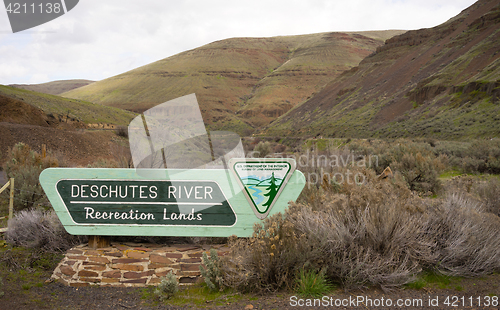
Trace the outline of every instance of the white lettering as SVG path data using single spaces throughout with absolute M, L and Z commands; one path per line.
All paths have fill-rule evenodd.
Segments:
M 84 189 L 89 187 L 89 185 L 82 185 L 81 188 L 81 197 L 84 198 L 88 198 L 89 196 L 84 194 L 86 190 L 87 189 Z
M 130 185 L 130 186 L 132 190 L 132 198 L 135 198 L 135 188 L 139 187 L 137 186 L 139 185 Z
M 195 186 L 195 199 L 202 199 L 202 197 L 198 195 L 199 193 L 199 189 L 203 188 L 201 187 L 203 186 Z
M 177 189 L 173 186 L 169 186 L 168 189 L 168 198 L 172 198 L 170 197 L 176 198 L 175 194 L 176 190 Z
M 150 195 L 148 196 L 152 199 L 158 198 L 157 197 L 157 187 L 155 186 L 151 186 L 149 190 L 150 190 Z
M 79 195 L 79 189 L 78 185 L 72 185 L 71 196 L 74 197 L 78 197 Z M 76 194 L 75 192 L 76 189 Z
M 115 186 L 115 188 L 113 191 L 113 186 L 109 186 L 109 197 L 111 198 L 113 195 L 113 193 L 115 197 L 118 197 L 118 186 Z
M 189 192 L 187 192 L 187 189 L 184 185 L 185 194 L 186 192 L 186 197 L 189 199 L 191 195 L 193 188 L 194 187 L 191 187 Z
M 105 198 L 109 195 L 108 194 L 107 192 L 105 196 L 103 193 L 103 189 L 107 189 L 106 190 L 109 188 L 105 185 L 104 185 L 100 187 L 100 196 L 101 198 Z
M 94 198 L 98 197 L 99 193 L 98 190 L 98 186 L 96 185 L 92 185 L 90 188 L 91 192 L 90 196 L 93 198 Z
M 213 188 L 208 186 L 205 187 L 205 192 L 204 199 L 207 199 L 207 196 L 210 196 L 210 199 L 213 199 L 212 195 L 211 195 L 213 191 Z
M 93 219 L 94 217 L 93 218 L 94 209 L 89 207 L 86 207 L 84 208 L 86 212 L 86 217 L 85 217 L 86 219 L 90 218 Z
M 148 196 L 144 195 L 145 189 L 148 187 L 146 186 L 140 186 L 139 190 L 140 198 L 143 199 L 148 198 L 146 197 Z

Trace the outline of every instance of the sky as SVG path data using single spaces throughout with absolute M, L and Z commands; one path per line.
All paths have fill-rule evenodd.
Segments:
M 30 84 L 69 79 L 101 80 L 176 54 L 219 40 L 235 37 L 266 37 L 340 31 L 355 31 L 396 29 L 409 30 L 434 27 L 446 21 L 474 3 L 474 0 L 313 0 L 306 1 L 286 0 L 214 0 L 210 1 L 176 0 L 80 0 L 77 6 L 62 16 L 42 25 L 20 32 L 12 33 L 5 7 L 0 5 L 0 84 Z

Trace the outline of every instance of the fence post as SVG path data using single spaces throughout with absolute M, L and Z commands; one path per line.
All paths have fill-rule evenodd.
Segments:
M 14 178 L 10 178 L 10 194 L 9 211 L 9 219 L 10 221 L 13 217 L 13 211 L 14 193 Z

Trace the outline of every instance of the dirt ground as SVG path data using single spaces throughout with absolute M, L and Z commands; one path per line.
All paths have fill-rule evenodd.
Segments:
M 445 286 L 441 284 L 430 284 L 421 289 L 395 289 L 388 291 L 373 288 L 362 291 L 356 291 L 346 292 L 339 289 L 316 301 L 316 307 L 313 300 L 294 296 L 291 292 L 281 292 L 259 295 L 232 293 L 224 293 L 212 300 L 195 304 L 188 299 L 184 302 L 177 302 L 174 306 L 170 301 L 161 302 L 153 293 L 154 287 L 145 288 L 73 287 L 64 286 L 60 283 L 47 281 L 51 274 L 52 270 L 38 271 L 33 274 L 39 277 L 39 281 L 28 283 L 34 279 L 27 280 L 26 273 L 17 271 L 8 276 L 8 271 L 4 269 L 0 273 L 4 280 L 3 290 L 5 294 L 0 299 L 0 310 L 41 309 L 178 309 L 294 309 L 298 308 L 373 309 L 498 309 L 498 296 L 500 292 L 500 275 L 496 274 L 480 278 L 468 279 L 455 279 Z M 397 302 L 402 303 L 401 307 L 395 306 Z
M 57 158 L 63 166 L 86 166 L 87 164 L 95 162 L 98 158 L 106 158 L 111 159 L 124 153 L 129 153 L 127 145 L 126 152 L 118 149 L 120 144 L 127 144 L 122 139 L 118 137 L 114 131 L 110 130 L 81 130 L 69 128 L 65 129 L 22 124 L 16 124 L 0 122 L 0 131 L 3 133 L 0 136 L 0 157 L 0 163 L 4 161 L 9 147 L 13 147 L 16 143 L 21 142 L 28 145 L 37 152 L 41 152 L 42 143 L 46 145 L 48 152 Z

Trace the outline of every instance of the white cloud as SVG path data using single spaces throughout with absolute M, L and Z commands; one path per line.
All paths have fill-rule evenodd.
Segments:
M 9 33 L 8 23 L 2 17 L 7 15 L 0 8 L 0 54 L 2 58 L 0 65 L 0 83 L 38 83 L 58 79 L 82 78 L 98 80 L 121 73 L 162 58 L 218 40 L 233 37 L 250 36 L 254 37 L 301 34 L 332 31 L 351 31 L 397 29 L 415 29 L 435 26 L 454 16 L 474 2 L 473 0 L 363 0 L 340 1 L 320 0 L 307 1 L 289 0 L 246 0 L 238 1 L 216 0 L 211 1 L 115 0 L 100 1 L 96 0 L 82 0 L 76 7 L 65 15 L 41 26 L 15 34 Z

